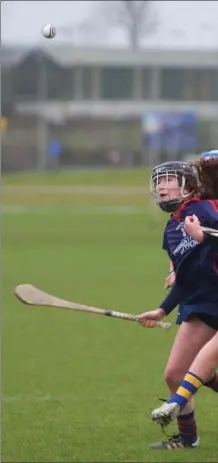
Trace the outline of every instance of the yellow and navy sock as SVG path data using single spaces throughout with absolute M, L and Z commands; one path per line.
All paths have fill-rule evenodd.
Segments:
M 198 390 L 203 384 L 203 382 L 200 377 L 199 377 L 190 371 L 186 374 L 186 375 L 181 385 L 178 389 L 176 393 L 168 400 L 168 403 L 173 403 L 173 402 L 178 404 L 181 410 L 183 410 L 190 399 Z

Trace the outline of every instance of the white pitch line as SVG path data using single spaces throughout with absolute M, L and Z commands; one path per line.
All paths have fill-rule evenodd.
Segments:
M 44 216 L 55 215 L 62 216 L 60 215 L 74 216 L 86 216 L 90 215 L 95 216 L 114 216 L 119 215 L 126 216 L 141 215 L 150 217 L 151 220 L 156 223 L 159 223 L 161 213 L 158 209 L 153 203 L 149 201 L 146 206 L 123 205 L 111 206 L 104 205 L 94 206 L 72 206 L 48 205 L 38 206 L 34 205 L 30 206 L 24 205 L 6 205 L 1 207 L 2 216 L 18 216 L 33 215 Z
M 127 196 L 146 195 L 148 191 L 146 184 L 144 187 L 130 186 L 122 187 L 124 186 L 94 186 L 90 185 L 70 186 L 60 186 L 20 185 L 5 185 L 2 190 L 3 194 L 14 194 L 18 195 L 23 193 L 24 194 L 32 194 L 37 193 L 41 195 L 92 195 L 98 195 Z
M 145 208 L 138 206 L 106 206 L 102 205 L 96 206 L 63 206 L 59 205 L 55 206 L 40 206 L 14 205 L 6 205 L 2 207 L 2 214 L 9 215 L 37 214 L 50 214 L 55 213 L 66 214 L 71 215 L 69 214 L 89 215 L 87 214 L 97 215 L 101 214 L 112 215 L 122 214 L 126 215 L 137 214 L 141 214 L 145 213 Z
M 47 396 L 38 397 L 36 396 L 16 396 L 2 397 L 1 401 L 6 403 L 23 402 L 27 401 L 34 402 L 40 402 L 63 401 L 67 401 L 72 400 L 72 396 L 67 397 L 55 397 L 49 395 Z M 73 399 L 76 400 L 76 398 Z
M 83 401 L 83 398 L 75 395 L 67 396 L 54 396 L 50 395 L 42 396 L 31 395 L 27 395 L 25 396 L 6 396 L 1 398 L 1 402 L 4 403 L 14 403 L 33 402 L 37 403 L 50 402 L 59 402 L 68 401 L 66 402 L 74 401 L 78 402 L 79 400 Z M 105 397 L 101 395 L 98 395 L 97 399 L 101 400 L 105 400 Z

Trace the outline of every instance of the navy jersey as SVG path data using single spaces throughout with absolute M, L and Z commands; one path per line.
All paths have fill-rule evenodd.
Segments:
M 168 222 L 165 229 L 163 247 L 167 252 L 173 263 L 176 274 L 176 283 L 180 290 L 182 301 L 188 304 L 196 304 L 209 301 L 218 304 L 218 239 L 213 241 L 205 239 L 203 243 L 199 243 L 192 239 L 184 230 L 184 223 L 185 217 L 195 214 L 198 218 L 202 225 L 217 229 L 218 231 L 218 201 L 206 200 L 199 200 L 199 198 L 192 198 L 181 207 L 179 216 L 172 216 Z

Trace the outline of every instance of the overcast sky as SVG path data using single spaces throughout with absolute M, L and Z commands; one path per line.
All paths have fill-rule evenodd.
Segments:
M 1 4 L 1 36 L 3 44 L 13 43 L 30 45 L 46 43 L 41 33 L 42 26 L 48 23 L 56 25 L 57 33 L 55 43 L 60 43 L 66 40 L 66 35 L 64 35 L 61 28 L 76 23 L 86 20 L 96 14 L 98 10 L 100 1 L 78 1 L 74 0 L 68 1 L 18 1 L 5 1 L 3 0 Z M 154 7 L 158 14 L 160 25 L 158 32 L 145 40 L 144 45 L 151 46 L 182 47 L 212 47 L 218 49 L 218 1 L 191 1 L 193 0 L 179 1 L 172 0 L 170 1 L 154 1 Z M 125 36 L 118 28 L 106 37 L 101 35 L 99 39 L 101 43 L 113 46 L 119 46 L 126 45 Z M 110 1 L 111 9 L 117 0 Z M 74 40 L 77 42 L 80 36 L 76 35 Z M 50 47 L 54 43 L 50 41 Z

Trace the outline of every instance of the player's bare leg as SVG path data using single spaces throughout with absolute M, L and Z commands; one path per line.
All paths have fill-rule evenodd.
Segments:
M 182 323 L 175 339 L 165 373 L 165 379 L 171 395 L 175 394 L 183 378 L 200 350 L 214 335 L 217 332 L 197 318 L 183 323 Z M 177 410 L 174 413 L 177 418 L 178 428 L 178 436 L 172 438 L 166 441 L 150 444 L 149 448 L 154 449 L 164 449 L 190 447 L 198 445 L 199 441 L 197 434 L 197 425 L 194 416 L 194 405 L 193 398 L 187 402 L 185 407 L 181 412 Z
M 158 423 L 162 426 L 166 426 L 178 416 L 185 407 L 188 401 L 199 389 L 205 382 L 209 381 L 212 376 L 218 367 L 218 332 L 199 352 L 176 392 L 171 398 L 170 400 L 163 405 L 152 412 L 152 417 L 153 421 Z

